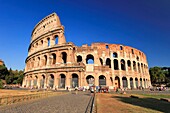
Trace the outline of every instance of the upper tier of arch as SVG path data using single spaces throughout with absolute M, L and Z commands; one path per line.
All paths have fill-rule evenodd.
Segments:
M 59 18 L 56 13 L 53 13 L 49 15 L 44 18 L 39 22 L 36 24 L 32 32 L 31 37 L 32 37 L 31 42 L 33 41 L 44 34 L 49 33 L 47 32 L 51 32 L 57 29 L 63 29 L 63 26 L 62 26 Z

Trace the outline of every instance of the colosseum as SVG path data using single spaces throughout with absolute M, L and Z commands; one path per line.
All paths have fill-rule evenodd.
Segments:
M 66 39 L 64 35 L 64 26 L 62 25 L 58 16 L 56 13 L 52 13 L 40 21 L 34 28 L 32 32 L 30 44 L 28 50 L 28 56 L 25 61 L 26 65 L 24 75 L 23 83 L 23 87 L 49 88 L 54 89 L 63 89 L 79 87 L 90 88 L 88 87 L 93 85 L 97 86 L 108 87 L 111 89 L 118 88 L 128 88 L 128 89 L 141 87 L 148 88 L 151 84 L 146 55 L 141 51 L 132 47 L 126 46 L 120 44 L 98 43 L 92 43 L 90 47 L 86 44 L 79 47 L 70 42 L 66 42 Z

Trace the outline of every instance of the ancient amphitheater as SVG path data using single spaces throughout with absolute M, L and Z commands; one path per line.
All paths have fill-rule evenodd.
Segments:
M 118 44 L 100 43 L 92 43 L 91 46 L 83 45 L 79 47 L 75 45 L 71 42 L 66 42 L 64 34 L 64 28 L 60 21 L 60 20 L 56 13 L 52 13 L 40 21 L 34 28 L 32 32 L 30 45 L 28 49 L 28 56 L 26 59 L 25 76 L 23 82 L 23 87 L 50 88 L 55 89 L 53 88 L 62 89 L 80 87 L 85 87 L 87 88 L 92 85 L 99 86 L 107 86 L 111 89 L 118 88 L 136 88 L 140 87 L 148 88 L 151 84 L 146 55 L 141 51 L 132 47 L 122 45 Z

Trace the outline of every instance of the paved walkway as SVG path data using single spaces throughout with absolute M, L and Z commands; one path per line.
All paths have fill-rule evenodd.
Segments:
M 88 104 L 88 103 L 90 99 L 90 94 L 86 92 L 78 92 L 77 96 L 75 93 L 74 93 L 57 96 L 50 97 L 42 99 L 32 101 L 21 103 L 11 105 L 7 106 L 4 106 L 0 107 L 0 113 L 84 113 Z

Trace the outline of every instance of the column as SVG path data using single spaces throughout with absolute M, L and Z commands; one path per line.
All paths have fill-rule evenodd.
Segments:
M 136 90 L 136 85 L 135 78 L 133 78 L 133 86 Z
M 119 77 L 120 83 L 120 88 L 124 88 L 123 87 L 122 77 L 121 76 Z
M 130 80 L 127 76 L 127 79 L 128 89 L 132 88 L 130 86 Z

